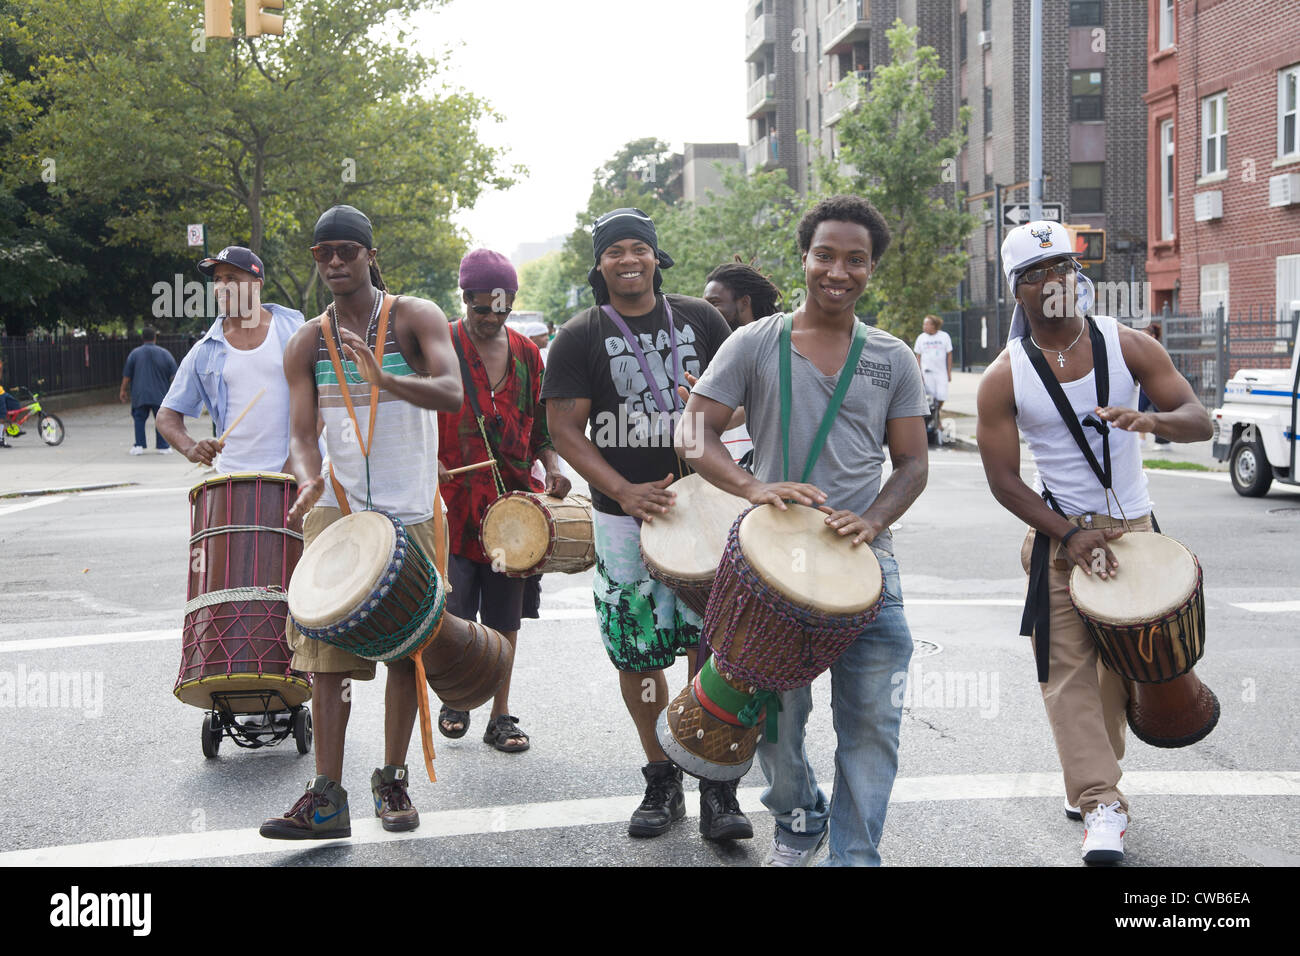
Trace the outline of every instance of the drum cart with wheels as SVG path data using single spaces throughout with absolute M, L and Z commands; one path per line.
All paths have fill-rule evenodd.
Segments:
M 211 693 L 212 708 L 204 717 L 201 729 L 202 752 L 206 758 L 216 758 L 222 738 L 227 736 L 236 746 L 251 749 L 277 745 L 292 735 L 299 754 L 307 754 L 311 748 L 313 735 L 310 708 L 305 704 L 291 705 L 278 690 L 235 693 Z

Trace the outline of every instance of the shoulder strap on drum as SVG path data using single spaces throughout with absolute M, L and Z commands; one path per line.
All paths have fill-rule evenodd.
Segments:
M 811 446 L 800 481 L 807 482 L 819 457 L 851 383 L 867 337 L 867 326 L 855 320 L 855 327 L 846 358 L 834 391 Z M 791 364 L 793 316 L 787 312 L 782 321 L 779 345 L 779 362 L 781 425 L 783 444 L 783 481 L 790 481 L 789 452 L 789 433 L 792 405 L 792 375 Z
M 1039 683 L 1048 681 L 1050 650 L 1050 586 L 1049 582 L 1051 537 L 1041 531 L 1036 530 L 1030 562 L 1030 572 L 1026 600 L 1022 615 L 1020 635 L 1034 638 L 1034 649 Z M 1061 518 L 1066 516 L 1049 489 L 1045 485 L 1041 497 Z

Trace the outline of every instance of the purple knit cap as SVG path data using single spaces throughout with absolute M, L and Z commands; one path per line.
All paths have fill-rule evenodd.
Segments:
M 515 268 L 504 255 L 485 248 L 481 248 L 472 251 L 462 259 L 459 269 L 459 286 L 463 291 L 486 292 L 493 292 L 499 289 L 512 294 L 518 292 L 518 280 Z

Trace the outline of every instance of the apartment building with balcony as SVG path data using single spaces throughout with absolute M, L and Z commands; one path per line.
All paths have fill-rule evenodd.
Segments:
M 1283 338 L 1300 314 L 1300 18 L 1293 7 L 1250 0 L 1201 0 L 1197 3 L 1148 0 L 1147 178 L 1147 268 L 1157 308 L 1185 314 L 1210 313 L 1221 307 L 1227 317 L 1274 314 Z

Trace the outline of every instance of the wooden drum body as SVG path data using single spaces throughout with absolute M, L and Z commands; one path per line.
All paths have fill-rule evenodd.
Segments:
M 1197 558 L 1176 540 L 1154 532 L 1131 532 L 1109 544 L 1122 568 L 1120 574 L 1105 580 L 1074 567 L 1069 582 L 1071 600 L 1098 649 L 1103 666 L 1133 682 L 1127 722 L 1137 737 L 1152 746 L 1170 748 L 1187 746 L 1207 736 L 1217 724 L 1221 711 L 1216 696 L 1191 670 L 1204 653 L 1205 633 L 1203 574 Z
M 306 551 L 290 583 L 288 594 L 289 611 L 301 633 L 372 661 L 393 662 L 421 652 L 429 685 L 450 706 L 468 711 L 490 699 L 508 675 L 514 651 L 499 632 L 445 613 L 445 582 L 427 555 L 397 519 L 383 512 L 368 511 L 351 514 L 328 526 Z
M 213 693 L 228 696 L 227 704 L 234 713 L 262 712 L 266 706 L 255 695 L 277 691 L 289 708 L 298 706 L 311 698 L 310 677 L 290 669 L 291 652 L 283 635 L 287 613 L 286 587 L 302 552 L 302 535 L 288 527 L 287 514 L 296 496 L 296 485 L 291 475 L 249 473 L 224 475 L 203 481 L 190 490 L 191 530 L 188 582 L 180 669 L 173 693 L 184 703 L 205 709 L 214 709 Z
M 591 568 L 596 563 L 591 501 L 580 494 L 561 498 L 516 491 L 502 496 L 489 505 L 481 524 L 481 542 L 494 567 L 510 577 L 523 578 L 546 573 L 577 573 Z
M 827 669 L 874 620 L 883 600 L 883 580 L 879 563 L 868 545 L 855 546 L 826 525 L 823 512 L 792 503 L 783 511 L 771 505 L 752 506 L 733 521 L 704 619 L 703 635 L 713 656 L 659 718 L 659 739 L 667 754 L 687 773 L 708 780 L 737 780 L 749 767 L 764 721 L 772 737 L 778 705 L 777 693 L 806 686 Z
M 727 541 L 729 530 L 738 515 L 750 506 L 746 500 L 718 489 L 696 473 L 680 479 L 668 487 L 677 494 L 675 504 L 666 513 L 641 526 L 641 554 L 650 576 L 668 586 L 680 600 L 703 618 Z

